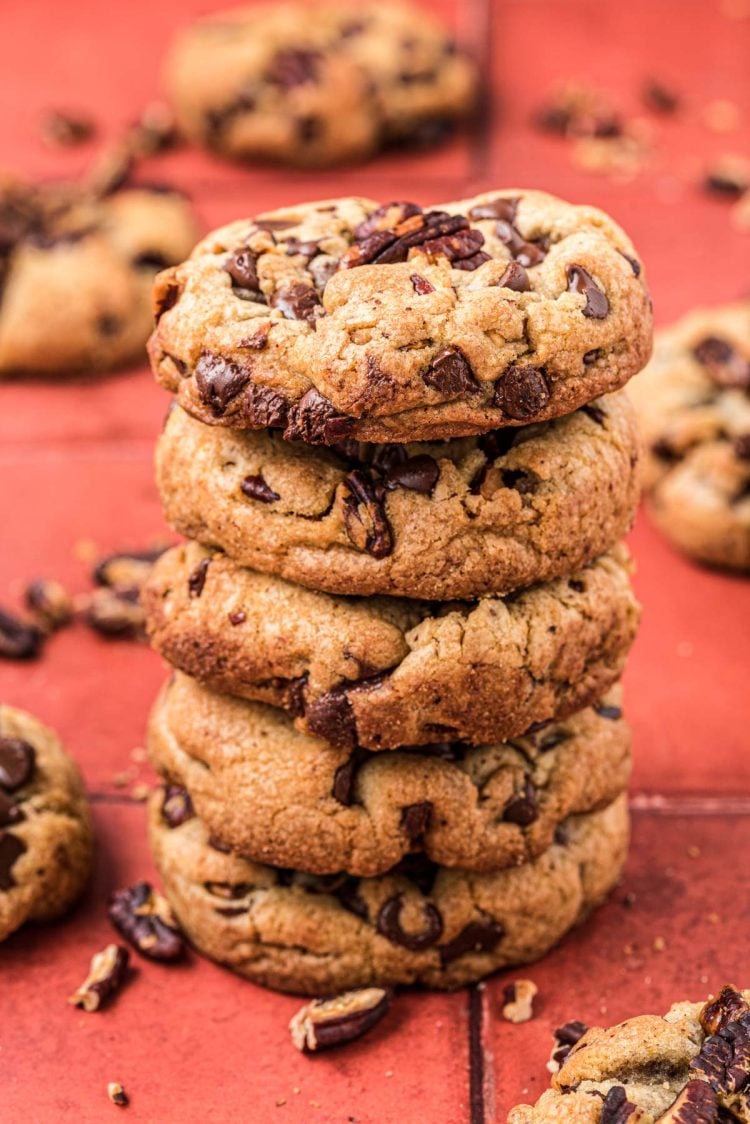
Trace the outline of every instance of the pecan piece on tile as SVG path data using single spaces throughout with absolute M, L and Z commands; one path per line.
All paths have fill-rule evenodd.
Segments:
M 150 575 L 153 565 L 164 552 L 167 547 L 161 546 L 143 550 L 117 552 L 99 560 L 91 574 L 96 585 L 123 590 L 140 590 Z
M 578 1020 L 571 1020 L 562 1026 L 556 1029 L 553 1033 L 554 1042 L 547 1068 L 550 1072 L 555 1073 L 559 1070 L 572 1049 L 588 1030 L 587 1025 Z
M 73 600 L 61 583 L 51 579 L 37 579 L 28 584 L 24 592 L 24 599 L 26 606 L 36 625 L 45 633 L 49 633 L 64 626 L 70 622 L 73 616 Z
M 293 1043 L 300 1052 L 309 1053 L 342 1045 L 362 1036 L 379 1022 L 387 1012 L 391 1004 L 392 992 L 375 986 L 347 992 L 330 999 L 316 999 L 299 1010 L 290 1021 L 289 1028 Z
M 29 621 L 24 620 L 0 608 L 0 658 L 23 660 L 35 659 L 40 655 L 44 638 L 42 631 L 34 624 Z
M 80 604 L 83 610 L 83 619 L 93 630 L 106 637 L 141 638 L 145 637 L 145 619 L 139 596 L 138 590 L 111 588 L 104 586 L 80 597 Z
M 129 960 L 129 951 L 122 946 L 112 943 L 92 957 L 88 977 L 68 998 L 69 1003 L 88 1012 L 97 1011 L 110 1000 L 121 987 L 126 977 Z
M 111 898 L 109 910 L 110 920 L 126 940 L 144 956 L 159 961 L 174 961 L 184 954 L 185 945 L 168 902 L 146 882 L 139 882 L 132 886 L 117 892 Z
M 538 988 L 530 979 L 517 979 L 504 988 L 502 1014 L 505 1019 L 513 1023 L 522 1023 L 530 1020 L 533 1016 L 533 1001 L 538 992 Z
M 111 1102 L 118 1107 L 126 1107 L 130 1104 L 128 1095 L 120 1082 L 109 1082 L 107 1085 L 107 1094 Z

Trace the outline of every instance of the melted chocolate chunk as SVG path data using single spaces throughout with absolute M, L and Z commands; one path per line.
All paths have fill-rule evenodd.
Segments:
M 261 474 L 249 475 L 242 480 L 240 487 L 243 494 L 249 498 L 266 504 L 275 502 L 280 499 L 280 495 L 270 487 Z
M 195 369 L 196 384 L 201 400 L 211 411 L 215 417 L 221 417 L 234 399 L 240 394 L 250 381 L 250 371 L 227 359 L 205 352 L 199 359 Z
M 337 747 L 354 749 L 357 741 L 356 724 L 352 706 L 345 688 L 337 687 L 322 696 L 308 708 L 306 714 L 307 724 L 311 732 Z M 344 779 L 339 783 L 345 787 Z
M 434 389 L 446 399 L 453 399 L 465 394 L 477 394 L 481 389 L 476 380 L 469 361 L 460 349 L 453 347 L 447 347 L 436 356 L 422 376 L 425 384 Z
M 16 884 L 12 869 L 18 858 L 27 851 L 27 846 L 21 839 L 9 832 L 2 830 L 0 834 L 0 891 L 7 891 L 13 888 Z
M 531 494 L 536 491 L 539 484 L 539 480 L 537 476 L 529 470 L 519 469 L 505 469 L 501 471 L 501 478 L 504 488 L 512 489 L 522 494 Z
M 190 795 L 185 788 L 177 785 L 169 784 L 164 786 L 161 813 L 162 818 L 169 828 L 174 829 L 193 818 L 195 813 Z
M 582 407 L 584 413 L 597 423 L 600 425 L 604 425 L 606 414 L 602 408 L 593 404 L 587 404 Z
M 355 801 L 356 784 L 358 773 L 362 766 L 373 756 L 372 752 L 361 747 L 355 747 L 348 760 L 337 769 L 334 776 L 332 795 L 339 803 L 345 806 L 351 806 Z
M 744 388 L 750 386 L 750 362 L 744 359 L 729 342 L 718 337 L 707 337 L 696 345 L 693 350 L 693 355 L 707 370 L 713 381 L 719 386 Z
M 545 408 L 550 398 L 550 388 L 545 369 L 541 367 L 511 364 L 495 384 L 494 405 L 502 410 L 505 415 L 515 420 L 524 420 L 532 418 Z
M 567 266 L 566 272 L 568 281 L 568 288 L 570 292 L 582 294 L 586 298 L 586 303 L 582 311 L 584 316 L 590 318 L 601 319 L 606 318 L 609 312 L 609 303 L 605 294 L 588 272 L 582 267 L 577 265 Z
M 401 488 L 414 491 L 426 495 L 431 495 L 440 474 L 440 470 L 436 461 L 430 456 L 426 454 L 418 454 L 391 466 L 384 472 L 384 482 L 386 489 L 391 490 Z
M 484 920 L 470 922 L 455 938 L 440 948 L 441 964 L 445 966 L 457 959 L 469 953 L 491 952 L 505 936 L 505 930 L 501 923 L 487 916 Z
M 320 51 L 309 49 L 298 49 L 281 50 L 277 52 L 264 76 L 265 81 L 287 90 L 306 84 L 315 84 L 318 80 L 320 64 L 323 58 Z
M 343 516 L 345 528 L 348 537 L 354 546 L 376 558 L 387 557 L 393 550 L 393 537 L 383 504 L 382 487 L 374 483 L 370 477 L 360 470 L 356 469 L 343 478 Z
M 10 737 L 0 737 L 0 787 L 7 793 L 13 792 L 27 784 L 33 775 L 35 767 L 36 755 L 33 746 L 21 739 Z
M 188 581 L 188 590 L 190 598 L 199 598 L 202 594 L 205 583 L 210 562 L 210 558 L 204 558 L 195 568 L 189 576 Z
M 433 808 L 432 802 L 424 801 L 406 806 L 402 809 L 401 820 L 401 826 L 413 846 L 423 842 L 424 836 L 429 826 Z
M 0 788 L 0 828 L 7 827 L 24 820 L 24 815 L 22 810 L 12 799 L 9 795 Z
M 171 309 L 177 302 L 181 294 L 181 289 L 177 284 L 170 282 L 156 290 L 154 298 L 154 317 L 157 324 L 165 312 Z
M 525 779 L 522 793 L 515 796 L 506 804 L 502 816 L 503 821 L 511 823 L 521 827 L 526 827 L 535 822 L 539 815 L 539 807 L 535 787 L 527 776 Z
M 499 281 L 498 285 L 516 292 L 525 292 L 529 291 L 531 287 L 527 271 L 517 260 L 513 260 L 509 264 Z
M 324 444 L 330 445 L 347 439 L 355 424 L 354 419 L 341 414 L 335 408 L 332 403 L 312 387 L 288 412 L 288 419 L 284 435 L 285 439 L 290 441 L 299 440 L 312 445 Z
M 326 314 L 315 288 L 296 281 L 283 283 L 272 296 L 270 302 L 272 307 L 281 311 L 284 317 L 291 320 L 302 320 L 314 327 L 316 320 Z
M 621 255 L 630 265 L 634 276 L 639 277 L 642 271 L 642 266 L 638 260 L 630 256 L 622 251 L 618 251 Z
M 393 943 L 401 945 L 411 951 L 418 951 L 435 945 L 443 933 L 443 922 L 441 914 L 433 904 L 428 902 L 424 904 L 425 929 L 420 933 L 408 933 L 401 927 L 400 918 L 404 903 L 402 894 L 397 894 L 385 902 L 379 911 L 376 922 L 377 931 Z
M 233 285 L 245 290 L 256 292 L 260 289 L 257 271 L 257 256 L 248 249 L 243 249 L 235 252 L 225 262 L 224 269 L 230 276 Z

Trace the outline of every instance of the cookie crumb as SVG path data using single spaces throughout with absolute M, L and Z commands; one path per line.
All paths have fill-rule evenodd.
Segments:
M 659 952 L 664 951 L 666 947 L 666 942 L 664 938 L 659 936 L 654 939 L 653 943 L 653 947 L 654 951 Z
M 533 1001 L 538 992 L 538 987 L 529 979 L 519 979 L 507 986 L 504 992 L 504 1004 L 502 1008 L 502 1014 L 505 1019 L 516 1024 L 528 1021 L 533 1017 Z
M 82 113 L 57 110 L 50 110 L 43 115 L 40 121 L 40 132 L 43 140 L 50 147 L 74 147 L 87 142 L 93 138 L 96 132 L 96 127 L 92 118 Z
M 127 1107 L 129 1104 L 129 1098 L 123 1086 L 118 1082 L 109 1082 L 107 1086 L 107 1094 L 112 1103 L 119 1107 Z
M 690 845 L 687 849 L 687 853 L 690 858 L 698 858 L 701 854 L 701 850 L 699 846 L 695 845 Z
M 130 794 L 133 800 L 139 802 L 143 802 L 147 800 L 151 792 L 151 787 L 145 783 L 138 783 L 132 788 Z

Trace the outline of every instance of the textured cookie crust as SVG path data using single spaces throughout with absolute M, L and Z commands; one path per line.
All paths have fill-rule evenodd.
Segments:
M 260 984 L 287 991 L 321 995 L 372 984 L 424 983 L 431 987 L 454 988 L 501 968 L 538 959 L 607 895 L 619 877 L 628 845 L 628 811 L 624 796 L 600 812 L 571 819 L 565 825 L 567 843 L 555 844 L 532 862 L 493 874 L 476 874 L 442 868 L 420 861 L 410 864 L 411 875 L 393 872 L 374 879 L 354 879 L 342 874 L 325 879 L 261 865 L 211 847 L 205 827 L 195 815 L 170 828 L 162 816 L 162 793 L 155 793 L 151 805 L 151 844 L 166 893 L 185 932 L 200 951 Z
M 676 546 L 699 561 L 745 571 L 750 570 L 750 301 L 692 313 L 668 329 L 658 333 L 654 356 L 647 368 L 632 382 L 632 396 L 639 414 L 646 445 L 646 481 L 648 506 L 655 521 Z
M 441 138 L 452 122 L 468 114 L 474 102 L 476 79 L 475 66 L 424 9 L 380 1 L 376 4 L 275 4 L 216 13 L 183 31 L 172 46 L 165 73 L 166 86 L 182 129 L 190 138 L 232 158 L 272 160 L 299 166 L 332 165 L 367 157 L 386 144 L 404 140 L 416 145 Z
M 157 482 L 168 521 L 181 533 L 227 552 L 240 563 L 314 588 L 347 595 L 385 594 L 445 600 L 502 593 L 567 574 L 612 547 L 630 527 L 639 495 L 639 440 L 631 407 L 622 395 L 605 398 L 557 421 L 477 438 L 403 446 L 345 447 L 336 452 L 289 444 L 276 435 L 207 427 L 178 408 L 172 410 L 157 448 Z
M 243 568 L 193 543 L 172 549 L 156 563 L 143 595 L 153 645 L 172 664 L 215 689 L 284 708 L 294 716 L 298 727 L 347 749 L 357 745 L 375 750 L 455 740 L 479 743 L 520 735 L 533 725 L 566 715 L 595 702 L 618 679 L 637 628 L 639 611 L 629 583 L 629 558 L 622 547 L 567 577 L 507 598 L 444 605 L 383 598 L 349 599 L 318 593 Z
M 79 771 L 61 745 L 54 733 L 28 714 L 0 704 L 0 941 L 29 920 L 48 921 L 63 913 L 81 893 L 90 873 L 92 858 L 92 833 L 90 816 Z
M 572 1049 L 552 1081 L 552 1088 L 543 1094 L 535 1106 L 522 1105 L 510 1111 L 508 1124 L 590 1124 L 624 1122 L 639 1124 L 694 1122 L 707 1123 L 748 1119 L 747 1058 L 750 1045 L 750 992 L 727 987 L 706 1003 L 676 1002 L 665 1016 L 647 1015 L 635 1017 L 609 1029 L 591 1028 Z
M 495 191 L 425 212 L 412 203 L 377 204 L 367 199 L 349 198 L 302 205 L 235 222 L 205 237 L 185 263 L 160 275 L 155 288 L 156 328 L 148 347 L 155 375 L 188 411 L 210 424 L 242 428 L 282 427 L 286 437 L 329 446 L 347 438 L 371 442 L 404 442 L 470 435 L 565 415 L 600 395 L 618 389 L 645 364 L 651 349 L 652 313 L 641 266 L 625 233 L 600 210 L 570 204 L 539 191 Z
M 188 790 L 194 807 L 214 838 L 253 860 L 324 875 L 342 871 L 366 877 L 385 873 L 411 852 L 422 852 L 436 864 L 487 872 L 529 861 L 551 845 L 558 825 L 570 816 L 606 806 L 626 788 L 630 771 L 630 733 L 619 708 L 619 691 L 611 692 L 599 705 L 514 742 L 471 749 L 456 742 L 428 749 L 378 754 L 340 749 L 295 731 L 288 718 L 277 709 L 216 694 L 180 674 L 163 689 L 150 718 L 148 745 L 152 763 L 169 781 Z
M 8 182 L 0 185 L 0 223 L 3 227 L 0 260 L 2 299 L 0 306 L 0 377 L 29 374 L 56 375 L 84 371 L 105 371 L 141 356 L 152 327 L 151 292 L 156 272 L 179 261 L 187 254 L 198 236 L 189 202 L 176 191 L 146 188 L 124 188 L 99 198 L 74 185 L 57 184 L 34 186 Z

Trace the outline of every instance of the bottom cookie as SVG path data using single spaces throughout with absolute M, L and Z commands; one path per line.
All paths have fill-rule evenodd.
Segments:
M 665 1016 L 645 1015 L 632 1018 L 608 1029 L 593 1028 L 585 1032 L 581 1023 L 569 1023 L 554 1035 L 560 1046 L 552 1060 L 562 1062 L 549 1088 L 534 1105 L 520 1105 L 509 1113 L 508 1124 L 631 1124 L 652 1124 L 657 1121 L 673 1124 L 709 1124 L 749 1119 L 750 992 L 724 986 L 719 995 L 705 1003 L 676 1002 Z
M 487 875 L 441 868 L 414 855 L 383 876 L 357 879 L 347 875 L 317 877 L 255 863 L 213 847 L 205 827 L 195 815 L 186 794 L 172 788 L 153 794 L 150 810 L 151 844 L 167 897 L 185 933 L 199 951 L 259 984 L 284 991 L 320 995 L 363 986 L 421 983 L 436 988 L 454 988 L 479 979 L 499 969 L 538 959 L 608 894 L 618 880 L 627 852 L 629 821 L 625 794 L 601 811 L 568 819 L 557 832 L 557 841 L 535 861 Z
M 0 941 L 28 920 L 47 921 L 63 913 L 82 891 L 90 873 L 92 857 L 92 833 L 90 817 L 79 772 L 53 732 L 24 712 L 0 704 Z

